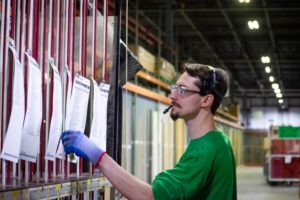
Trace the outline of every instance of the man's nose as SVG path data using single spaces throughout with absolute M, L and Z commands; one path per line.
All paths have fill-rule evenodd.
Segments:
M 177 96 L 175 91 L 171 90 L 171 92 L 168 97 L 173 100 L 174 98 L 175 100 Z

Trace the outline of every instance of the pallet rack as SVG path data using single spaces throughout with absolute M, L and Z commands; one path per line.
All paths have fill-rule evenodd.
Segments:
M 270 184 L 282 182 L 285 182 L 289 184 L 299 181 L 300 173 L 300 138 L 296 137 L 279 137 L 279 126 L 271 126 L 269 130 L 268 136 L 269 144 L 269 151 L 267 157 L 267 170 L 266 174 L 268 183 Z
M 26 186 L 21 186 L 18 188 L 7 188 L 4 190 L 0 191 L 0 199 L 16 200 L 21 199 L 27 200 L 50 199 L 56 199 L 64 197 L 73 196 L 77 196 L 75 195 L 99 190 L 102 191 L 106 188 L 109 188 L 110 186 L 109 182 L 102 176 L 98 177 L 94 176 L 95 177 L 89 177 L 87 175 L 80 178 L 75 177 L 68 179 L 57 179 L 51 182 L 40 182 L 32 183 Z

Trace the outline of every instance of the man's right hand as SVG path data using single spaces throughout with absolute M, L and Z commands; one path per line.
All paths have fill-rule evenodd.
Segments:
M 102 149 L 101 149 L 85 135 L 79 131 L 77 131 L 67 130 L 62 133 L 61 138 L 64 149 L 67 154 L 71 153 L 75 153 L 77 156 L 82 157 L 92 162 L 94 166 L 97 166 L 101 158 L 105 153 Z

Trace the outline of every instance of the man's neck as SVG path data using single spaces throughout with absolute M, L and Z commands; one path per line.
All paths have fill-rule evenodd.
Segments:
M 198 138 L 203 136 L 210 131 L 211 131 L 216 129 L 214 121 L 214 115 L 211 113 L 203 110 L 199 115 L 192 119 L 188 120 L 185 121 L 186 124 L 189 137 L 192 139 Z

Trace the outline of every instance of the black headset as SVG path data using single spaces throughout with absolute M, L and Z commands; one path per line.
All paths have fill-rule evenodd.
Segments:
M 216 69 L 214 67 L 207 65 L 206 65 L 210 70 L 210 78 L 202 80 L 201 89 L 201 95 L 206 95 L 210 93 L 214 94 L 221 97 L 220 93 L 218 92 L 216 88 L 216 84 L 218 83 L 216 79 Z

